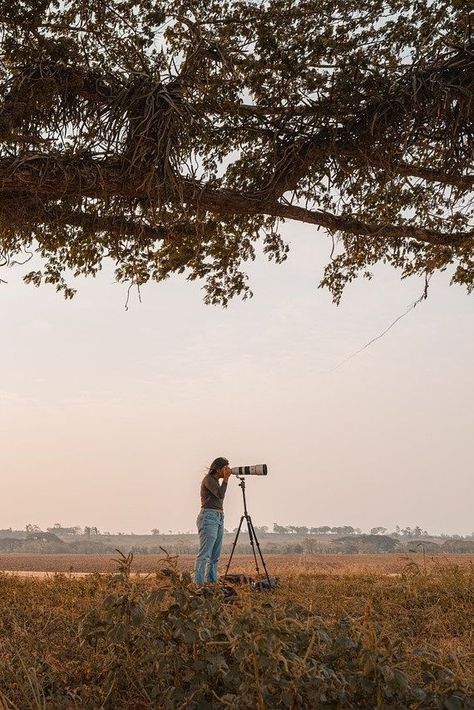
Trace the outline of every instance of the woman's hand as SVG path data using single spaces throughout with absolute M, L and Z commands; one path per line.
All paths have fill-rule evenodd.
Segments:
M 224 469 L 223 474 L 223 479 L 226 483 L 232 474 L 231 468 L 228 466 Z

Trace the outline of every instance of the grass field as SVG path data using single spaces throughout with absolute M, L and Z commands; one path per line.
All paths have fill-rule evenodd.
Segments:
M 291 555 L 287 554 L 277 555 L 268 554 L 264 556 L 270 573 L 278 575 L 287 572 L 292 575 L 308 572 L 319 574 L 349 574 L 367 572 L 386 574 L 401 574 L 409 563 L 413 563 L 422 567 L 426 566 L 433 567 L 447 565 L 472 566 L 474 562 L 474 555 L 438 555 L 432 557 L 419 554 L 399 555 L 393 554 L 353 555 L 327 555 L 305 554 Z M 0 556 L 0 571 L 30 571 L 54 573 L 113 572 L 117 567 L 113 555 L 8 553 Z M 133 570 L 136 572 L 153 572 L 162 561 L 165 555 L 134 555 Z M 233 558 L 231 571 L 256 572 L 253 557 L 249 555 L 237 555 Z M 191 555 L 180 555 L 177 560 L 180 570 L 192 570 L 195 558 Z M 225 567 L 227 557 L 222 557 L 221 572 Z
M 13 574 L 0 574 L 0 707 L 9 708 L 196 708 L 368 708 L 473 708 L 474 648 L 474 581 L 473 560 L 467 556 L 398 558 L 394 556 L 268 556 L 269 572 L 280 577 L 280 587 L 274 592 L 253 592 L 239 587 L 236 603 L 226 604 L 218 592 L 207 597 L 197 593 L 187 571 L 193 566 L 191 556 L 163 561 L 147 555 L 132 562 L 123 559 L 120 565 L 94 556 L 35 556 L 5 555 L 0 558 L 0 569 L 66 571 L 107 572 L 115 568 L 117 573 L 76 578 L 68 574 L 26 579 Z M 243 556 L 236 559 L 233 571 L 253 571 L 253 559 Z M 146 577 L 136 577 L 132 571 L 154 571 Z

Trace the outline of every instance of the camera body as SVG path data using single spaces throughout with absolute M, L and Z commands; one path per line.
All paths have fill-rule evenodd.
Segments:
M 257 464 L 259 465 L 248 466 L 232 467 L 231 470 L 232 474 L 237 476 L 258 475 L 267 475 L 268 471 L 266 464 Z

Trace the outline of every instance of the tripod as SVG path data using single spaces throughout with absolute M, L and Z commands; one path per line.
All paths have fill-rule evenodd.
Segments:
M 252 549 L 257 575 L 260 575 L 259 562 L 258 564 L 257 550 L 269 585 L 273 584 L 270 579 L 259 543 L 251 518 L 248 512 L 246 499 L 245 488 L 246 483 L 244 477 L 238 476 L 240 483 L 238 484 L 242 491 L 244 511 L 240 519 L 240 521 L 233 544 L 229 560 L 226 569 L 224 578 L 227 576 L 244 519 L 246 520 L 250 543 Z

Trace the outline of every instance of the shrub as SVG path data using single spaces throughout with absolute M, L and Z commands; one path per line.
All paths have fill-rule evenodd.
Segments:
M 426 657 L 426 670 L 438 684 L 438 690 L 418 687 L 399 667 L 403 654 L 400 644 L 393 644 L 374 628 L 360 630 L 349 617 L 342 618 L 331 627 L 305 607 L 272 594 L 254 597 L 244 592 L 237 606 L 228 606 L 219 590 L 204 596 L 195 588 L 188 573 L 180 573 L 170 563 L 157 575 L 155 584 L 149 589 L 130 577 L 130 557 L 122 559 L 120 573 L 112 578 L 110 592 L 99 607 L 83 618 L 81 634 L 88 643 L 101 648 L 108 671 L 105 687 L 110 689 L 108 697 L 114 707 L 120 707 L 132 690 L 144 701 L 165 708 L 185 707 L 191 709 L 222 707 L 238 708 L 365 707 L 463 707 L 468 700 L 466 695 L 452 687 L 453 674 Z

